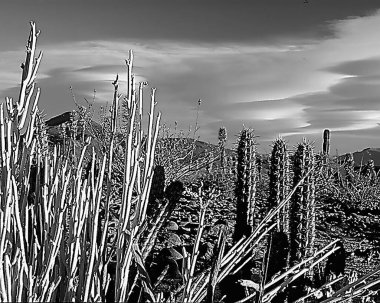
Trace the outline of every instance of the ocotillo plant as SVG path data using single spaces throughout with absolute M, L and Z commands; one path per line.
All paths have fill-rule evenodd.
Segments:
M 131 270 L 137 262 L 139 275 L 146 276 L 138 244 L 139 237 L 143 229 L 152 177 L 154 153 L 160 116 L 155 117 L 155 97 L 152 91 L 147 133 L 143 150 L 142 143 L 144 137 L 141 106 L 143 100 L 132 95 L 133 80 L 128 82 L 128 96 L 129 115 L 125 143 L 125 159 L 122 200 L 117 227 L 117 240 L 113 251 L 108 249 L 107 237 L 109 224 L 109 206 L 114 198 L 111 191 L 114 145 L 119 94 L 117 79 L 114 83 L 114 92 L 110 139 L 106 153 L 99 159 L 93 150 L 91 160 L 91 169 L 84 180 L 84 159 L 89 142 L 77 152 L 78 157 L 75 163 L 68 155 L 74 154 L 75 147 L 72 143 L 62 157 L 58 145 L 48 146 L 50 150 L 46 152 L 44 123 L 38 113 L 39 90 L 34 83 L 42 56 L 35 58 L 38 33 L 32 21 L 26 58 L 23 68 L 19 99 L 6 98 L 6 104 L 0 104 L 0 211 L 0 302 L 69 301 L 104 301 L 111 280 L 116 294 L 115 301 L 127 302 L 131 279 L 137 274 Z M 110 254 L 116 254 L 116 274 L 112 279 L 107 269 L 111 258 Z M 129 72 L 132 67 L 131 58 L 127 63 Z M 94 170 L 99 162 L 99 174 Z M 145 285 L 150 281 L 142 280 L 140 284 Z M 105 214 L 101 215 L 101 208 Z
M 307 173 L 308 175 L 299 187 L 298 187 L 291 201 L 289 209 L 290 235 L 290 261 L 291 265 L 299 261 L 303 258 L 313 256 L 315 235 L 315 196 L 314 155 L 313 146 L 304 139 L 303 142 L 298 145 L 294 155 L 293 170 L 294 174 L 293 179 L 293 184 L 297 184 Z
M 234 242 L 238 241 L 243 235 L 249 236 L 254 227 L 254 213 L 255 205 L 256 183 L 255 151 L 254 133 L 252 129 L 243 129 L 240 135 L 237 151 L 237 178 L 235 190 L 236 200 L 236 222 L 234 234 Z

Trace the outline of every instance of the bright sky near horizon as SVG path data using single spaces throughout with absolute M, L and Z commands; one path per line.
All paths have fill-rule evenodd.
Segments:
M 323 129 L 328 128 L 332 131 L 332 154 L 337 149 L 342 153 L 372 147 L 380 147 L 380 2 L 371 0 L 306 0 L 217 0 L 162 0 L 158 1 L 54 0 L 2 0 L 0 4 L 0 99 L 7 96 L 16 97 L 21 75 L 20 64 L 25 58 L 25 45 L 29 30 L 29 21 L 34 20 L 41 32 L 37 48 L 44 52 L 37 83 L 41 90 L 40 106 L 49 117 L 75 108 L 69 87 L 73 87 L 77 100 L 85 105 L 84 98 L 91 99 L 96 88 L 96 103 L 105 103 L 112 98 L 112 83 L 117 73 L 125 81 L 125 61 L 131 48 L 134 52 L 135 72 L 139 80 L 147 80 L 151 86 L 157 88 L 157 100 L 165 122 L 170 125 L 177 121 L 180 128 L 187 130 L 189 125 L 195 125 L 197 100 L 202 99 L 199 115 L 200 140 L 216 143 L 219 126 L 227 126 L 230 144 L 244 125 L 256 130 L 260 151 L 268 152 L 272 141 L 280 134 L 292 145 L 306 137 L 315 142 L 316 149 L 320 150 Z

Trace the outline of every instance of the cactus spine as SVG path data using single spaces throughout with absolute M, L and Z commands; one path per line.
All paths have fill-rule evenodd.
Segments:
M 293 181 L 294 186 L 305 177 L 304 181 L 302 183 L 297 189 L 292 198 L 289 210 L 290 234 L 290 261 L 291 265 L 299 261 L 304 258 L 310 257 L 314 253 L 315 230 L 315 196 L 314 155 L 313 146 L 304 139 L 303 142 L 298 145 L 294 155 L 293 172 L 294 172 Z
M 239 240 L 244 235 L 248 236 L 252 231 L 254 227 L 254 212 L 255 206 L 256 184 L 255 148 L 254 134 L 252 129 L 243 129 L 240 135 L 237 151 L 237 178 L 235 190 L 236 200 L 237 198 L 236 215 L 236 222 L 234 236 L 235 241 Z

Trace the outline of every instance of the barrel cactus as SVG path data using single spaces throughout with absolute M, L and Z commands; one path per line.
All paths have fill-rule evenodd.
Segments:
M 236 208 L 236 222 L 234 236 L 234 240 L 237 241 L 243 236 L 249 236 L 254 227 L 255 221 L 254 214 L 255 204 L 256 186 L 255 147 L 254 133 L 252 129 L 243 129 L 240 135 L 237 151 L 237 178 L 235 190 L 236 200 L 237 205 Z

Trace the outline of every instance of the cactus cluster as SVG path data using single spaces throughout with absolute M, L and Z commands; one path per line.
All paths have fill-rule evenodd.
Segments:
M 315 230 L 315 197 L 314 199 L 315 185 L 314 168 L 315 164 L 313 146 L 304 140 L 303 142 L 297 145 L 295 152 L 292 157 L 293 185 L 296 189 L 292 197 L 279 213 L 277 217 L 277 229 L 271 233 L 268 243 L 266 257 L 265 282 L 270 281 L 276 273 L 288 269 L 306 258 L 313 256 L 314 252 Z M 283 139 L 279 138 L 274 143 L 271 158 L 269 177 L 269 190 L 268 205 L 271 210 L 282 202 L 289 195 L 290 189 L 290 163 L 286 144 Z M 297 299 L 304 289 L 302 281 L 296 288 L 275 297 L 273 302 L 284 302 L 290 299 Z M 305 275 L 312 279 L 314 274 L 310 271 Z

